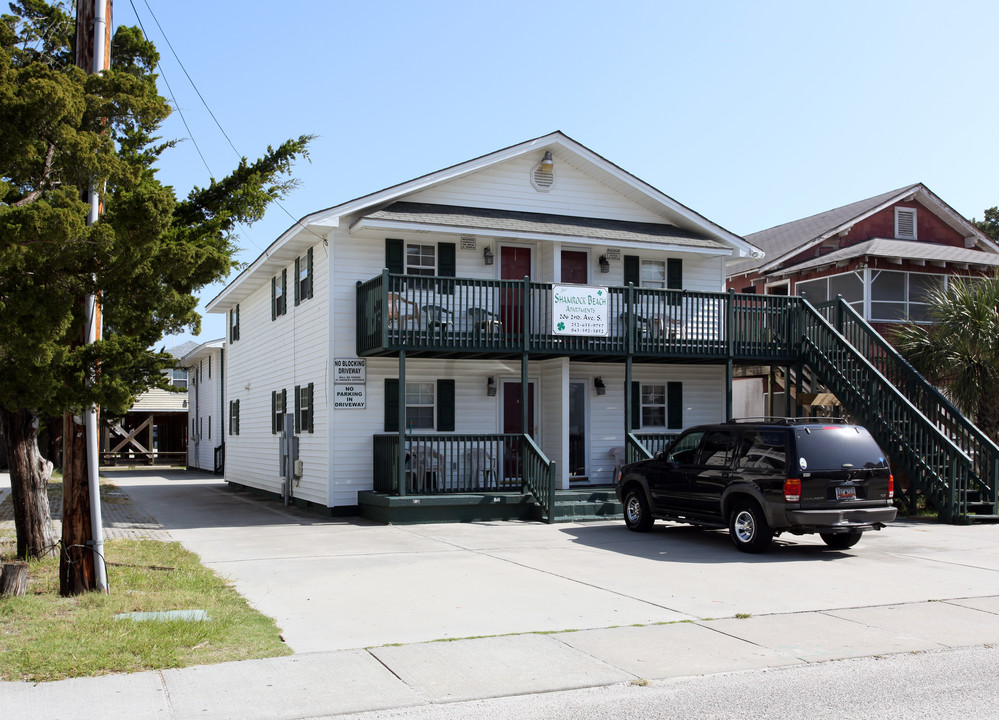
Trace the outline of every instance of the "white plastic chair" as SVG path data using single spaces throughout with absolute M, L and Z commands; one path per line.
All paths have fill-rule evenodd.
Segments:
M 625 463 L 625 446 L 616 446 L 618 447 L 613 447 L 608 450 L 608 454 L 614 457 L 615 465 L 612 477 L 612 482 L 616 481 L 621 469 Z
M 496 466 L 491 454 L 483 448 L 473 448 L 466 451 L 465 456 L 466 466 L 468 467 L 469 479 L 476 487 L 496 487 Z

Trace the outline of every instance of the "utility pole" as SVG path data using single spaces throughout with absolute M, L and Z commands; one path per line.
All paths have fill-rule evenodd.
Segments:
M 62 524 L 62 554 L 60 564 L 60 595 L 67 596 L 91 590 L 107 592 L 106 570 L 99 486 L 99 468 L 97 407 L 89 406 L 80 416 L 64 415 L 64 472 Z M 88 73 L 98 73 L 110 67 L 112 0 L 77 0 L 76 39 L 76 64 Z M 83 299 L 85 322 L 81 339 L 81 344 L 92 344 L 101 338 L 100 306 L 94 294 Z M 91 180 L 87 195 L 90 208 L 87 225 L 97 222 L 101 212 L 100 190 Z

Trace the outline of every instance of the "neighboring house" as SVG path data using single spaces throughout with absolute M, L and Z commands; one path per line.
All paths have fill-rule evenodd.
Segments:
M 137 397 L 134 404 L 123 418 L 110 424 L 105 422 L 101 430 L 101 464 L 185 464 L 187 460 L 188 393 L 189 378 L 187 370 L 180 365 L 178 360 L 197 345 L 193 342 L 187 342 L 172 349 L 170 353 L 179 363 L 174 368 L 165 371 L 176 391 L 152 388 Z
M 191 468 L 221 473 L 224 457 L 225 422 L 224 409 L 225 386 L 224 381 L 224 337 L 201 344 L 180 358 L 177 364 L 188 372 L 188 447 L 187 466 Z
M 926 321 L 926 296 L 928 289 L 944 286 L 955 277 L 974 277 L 999 268 L 999 246 L 922 184 L 916 184 L 745 236 L 747 240 L 764 251 L 766 256 L 735 262 L 728 269 L 727 287 L 741 293 L 802 296 L 815 306 L 842 296 L 862 317 L 883 334 L 894 323 L 910 318 L 918 322 Z M 833 401 L 830 395 L 808 398 L 817 405 Z M 751 379 L 754 388 L 762 381 L 769 392 L 774 380 Z M 748 404 L 746 414 L 760 414 L 761 405 Z M 771 414 L 783 404 L 777 396 L 770 410 L 761 414 Z M 753 397 L 754 392 L 735 390 L 739 397 Z
M 558 131 L 306 216 L 284 233 L 209 304 L 208 312 L 227 313 L 225 477 L 230 482 L 274 492 L 342 514 L 357 514 L 376 490 L 387 495 L 513 489 L 537 474 L 549 473 L 558 489 L 579 483 L 609 484 L 627 446 L 660 447 L 667 437 L 695 423 L 721 421 L 730 411 L 731 356 L 726 354 L 724 286 L 728 262 L 758 253 L 754 247 Z
M 999 267 L 999 246 L 922 184 L 916 184 L 745 236 L 747 240 L 765 251 L 765 258 L 736 262 L 728 270 L 728 287 L 740 292 L 803 296 L 815 305 L 842 295 L 871 325 L 883 327 L 907 319 L 926 321 L 926 290 L 946 284 L 950 278 L 980 275 Z

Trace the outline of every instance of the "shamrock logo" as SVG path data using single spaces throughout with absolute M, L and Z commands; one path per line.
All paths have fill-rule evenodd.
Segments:
M 602 290 L 598 290 L 597 293 L 598 296 L 602 296 L 603 295 L 603 291 Z
M 559 322 L 556 328 L 560 331 L 564 331 L 565 329 L 565 323 L 563 322 Z

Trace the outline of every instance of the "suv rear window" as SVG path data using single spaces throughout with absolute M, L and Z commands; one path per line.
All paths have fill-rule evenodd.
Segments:
M 848 467 L 859 468 L 886 467 L 885 458 L 877 444 L 866 429 L 853 426 L 816 426 L 795 431 L 799 466 L 804 470 L 830 470 Z

